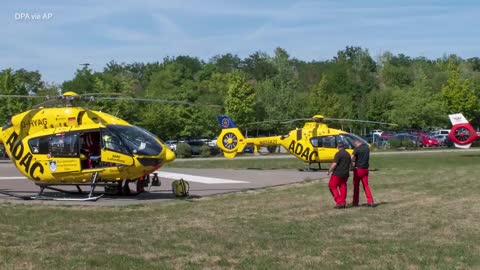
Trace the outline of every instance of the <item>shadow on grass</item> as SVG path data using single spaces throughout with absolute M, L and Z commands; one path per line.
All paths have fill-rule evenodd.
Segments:
M 476 158 L 480 158 L 480 154 L 461 154 L 463 155 L 459 155 L 459 157 L 466 158 L 470 158 L 474 157 Z
M 236 168 L 233 170 L 274 170 L 283 169 L 281 168 L 266 168 L 252 167 L 249 167 L 245 168 Z
M 348 208 L 375 208 L 385 205 L 390 204 L 390 202 L 381 202 L 377 203 L 374 203 L 373 206 L 366 203 L 360 204 L 358 205 L 360 206 L 353 206 L 352 204 L 348 204 L 347 207 Z

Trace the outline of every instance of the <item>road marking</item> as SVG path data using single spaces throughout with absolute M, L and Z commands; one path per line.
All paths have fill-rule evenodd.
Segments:
M 14 180 L 27 179 L 26 177 L 20 176 L 18 177 L 0 177 L 0 180 Z
M 187 181 L 208 184 L 238 184 L 251 183 L 246 181 L 230 180 L 226 179 L 218 178 L 207 177 L 194 175 L 184 174 L 174 173 L 162 171 L 156 171 L 157 174 L 158 172 L 158 176 L 173 179 L 178 179 L 182 178 Z

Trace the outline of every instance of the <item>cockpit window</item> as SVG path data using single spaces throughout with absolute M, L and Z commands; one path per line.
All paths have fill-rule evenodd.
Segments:
M 107 125 L 107 129 L 122 139 L 126 146 L 130 149 L 132 153 L 137 155 L 154 156 L 159 155 L 162 150 L 162 146 L 159 144 L 154 135 L 143 129 L 136 126 L 111 125 Z
M 354 141 L 358 139 L 361 142 L 365 144 L 368 144 L 365 140 L 358 136 L 353 134 L 343 134 L 341 135 L 342 141 L 345 145 L 346 148 L 350 148 L 351 149 L 355 148 Z

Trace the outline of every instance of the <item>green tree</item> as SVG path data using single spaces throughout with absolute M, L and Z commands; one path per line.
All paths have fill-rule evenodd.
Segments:
M 457 113 L 462 112 L 467 119 L 471 119 L 475 117 L 478 113 L 479 109 L 479 102 L 472 85 L 471 81 L 467 80 L 461 80 L 460 75 L 458 68 L 454 67 L 453 68 L 450 75 L 446 85 L 443 87 L 441 92 L 442 96 L 442 100 L 445 107 L 447 113 Z
M 244 59 L 241 64 L 240 69 L 248 75 L 248 77 L 257 81 L 261 81 L 265 79 L 273 77 L 277 72 L 269 57 L 266 53 L 262 52 L 255 52 L 255 53 Z
M 438 127 L 445 126 L 447 118 L 446 117 L 441 95 L 435 92 L 430 88 L 426 76 L 415 81 L 413 88 L 403 89 L 398 89 L 393 92 L 390 114 L 390 121 L 397 124 L 399 128 L 410 128 L 427 129 L 431 127 Z
M 240 68 L 241 63 L 241 59 L 236 55 L 232 55 L 231 53 L 226 53 L 228 54 L 218 55 L 214 56 L 210 61 L 214 66 L 217 72 L 222 73 L 230 73 L 236 71 Z
M 270 60 L 277 72 L 273 77 L 261 81 L 256 84 L 257 94 L 256 119 L 258 121 L 269 120 L 267 121 L 275 120 L 282 121 L 289 120 L 301 117 L 305 117 L 306 109 L 305 103 L 306 101 L 306 95 L 305 91 L 300 91 L 300 86 L 298 74 L 296 67 L 285 50 L 278 47 L 275 51 L 275 56 Z M 262 125 L 265 131 L 279 133 L 293 128 L 295 123 L 280 126 L 275 123 L 267 124 Z
M 382 57 L 382 66 L 379 72 L 382 81 L 386 87 L 401 87 L 412 86 L 415 78 L 414 70 L 412 67 L 412 61 L 409 57 L 402 54 L 395 56 L 388 52 L 385 52 Z
M 95 76 L 92 72 L 92 70 L 87 67 L 85 67 L 81 69 L 77 69 L 75 73 L 75 77 L 71 80 L 70 81 L 66 81 L 62 84 L 62 88 L 64 92 L 68 91 L 72 91 L 77 93 L 78 94 L 84 94 L 93 93 L 94 86 L 95 80 Z
M 0 72 L 0 94 L 7 95 L 17 95 L 32 96 L 32 98 L 21 98 L 12 97 L 6 98 L 0 98 L 0 102 L 3 106 L 0 106 L 0 123 L 4 123 L 8 121 L 11 116 L 30 109 L 35 102 L 44 101 L 33 98 L 36 94 L 41 94 L 45 86 L 44 82 L 41 79 L 41 75 L 36 71 L 27 71 L 23 69 L 17 70 L 7 69 Z
M 367 95 L 367 119 L 374 121 L 382 121 L 387 122 L 389 118 L 388 114 L 392 108 L 391 104 L 392 96 L 392 91 L 389 89 L 383 89 L 381 90 L 375 90 L 371 92 Z
M 328 76 L 324 76 L 321 81 L 310 90 L 307 101 L 308 114 L 311 116 L 318 114 L 323 115 L 327 117 L 338 118 L 348 118 L 352 108 L 351 104 L 345 104 L 350 99 L 340 96 L 342 95 L 335 94 L 333 90 L 329 81 Z
M 255 102 L 255 90 L 252 85 L 247 79 L 246 75 L 240 72 L 236 72 L 231 74 L 228 87 L 227 94 L 225 100 L 225 113 L 231 116 L 239 126 L 244 126 L 245 124 L 253 121 L 255 116 L 255 112 L 254 108 Z

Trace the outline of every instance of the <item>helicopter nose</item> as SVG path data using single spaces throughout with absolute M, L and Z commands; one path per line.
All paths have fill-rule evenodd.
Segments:
M 174 160 L 175 158 L 175 154 L 171 149 L 167 148 L 166 147 L 165 160 L 166 162 L 170 162 Z

